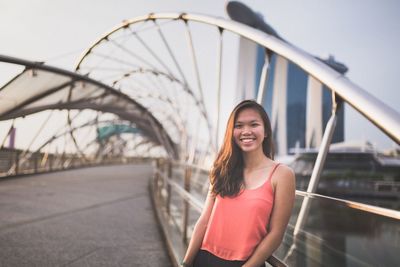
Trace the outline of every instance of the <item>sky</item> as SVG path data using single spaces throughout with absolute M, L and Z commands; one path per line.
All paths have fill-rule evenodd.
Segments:
M 400 113 L 400 94 L 399 89 L 400 69 L 398 65 L 400 61 L 400 15 L 400 0 L 309 0 L 297 1 L 281 0 L 277 1 L 267 0 L 243 0 L 242 2 L 263 15 L 264 19 L 287 41 L 316 56 L 327 57 L 332 54 L 337 61 L 344 63 L 349 69 L 347 76 L 350 80 L 377 97 Z M 227 18 L 225 11 L 225 0 L 205 0 L 201 1 L 187 0 L 144 1 L 132 0 L 0 0 L 0 54 L 18 57 L 35 61 L 44 61 L 48 64 L 72 70 L 80 54 L 99 37 L 121 23 L 121 21 L 150 13 L 165 12 L 176 12 L 199 13 Z M 359 120 L 359 115 L 349 112 L 345 118 L 346 140 L 368 138 L 363 131 L 352 133 L 349 128 L 355 127 L 353 121 Z M 0 84 L 4 83 L 16 74 L 16 70 L 0 64 Z M 370 132 L 387 147 L 391 142 L 381 137 L 377 132 Z M 360 122 L 357 128 L 363 128 L 365 123 Z

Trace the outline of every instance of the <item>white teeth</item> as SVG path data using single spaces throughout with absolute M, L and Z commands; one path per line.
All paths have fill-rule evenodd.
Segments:
M 242 141 L 240 142 L 247 143 L 251 142 L 255 139 L 253 138 L 241 138 L 240 140 Z

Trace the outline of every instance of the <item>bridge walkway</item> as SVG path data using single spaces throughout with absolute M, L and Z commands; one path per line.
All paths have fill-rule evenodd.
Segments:
M 94 167 L 17 178 L 0 180 L 0 266 L 139 266 L 172 266 L 169 259 L 153 209 L 148 187 L 153 170 L 149 164 L 140 165 L 123 165 Z

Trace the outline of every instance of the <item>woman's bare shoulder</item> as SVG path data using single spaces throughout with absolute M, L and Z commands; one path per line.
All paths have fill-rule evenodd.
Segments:
M 275 172 L 273 179 L 275 183 L 285 183 L 283 184 L 290 183 L 294 183 L 295 179 L 295 174 L 292 168 L 289 166 L 280 163 Z

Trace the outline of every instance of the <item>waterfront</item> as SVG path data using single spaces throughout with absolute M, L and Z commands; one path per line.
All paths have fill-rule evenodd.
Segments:
M 316 193 L 320 194 L 382 207 L 396 210 L 400 210 L 400 157 L 395 155 L 393 156 L 384 155 L 372 149 L 367 149 L 363 147 L 359 147 L 351 150 L 343 148 L 337 149 L 333 143 L 331 151 L 328 154 L 319 181 Z M 317 151 L 310 151 L 302 152 L 294 156 L 290 165 L 296 173 L 296 186 L 298 190 L 306 191 L 313 170 L 317 155 Z

